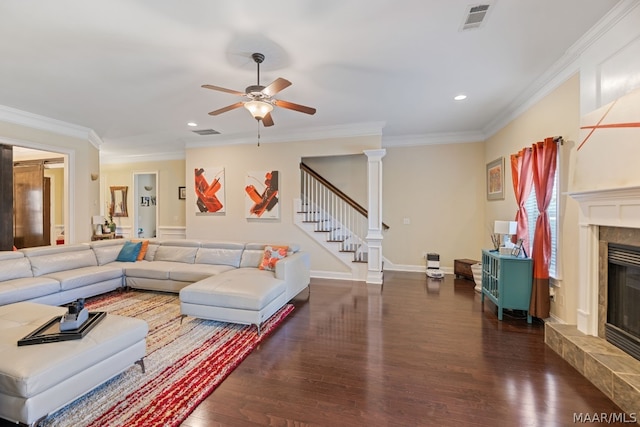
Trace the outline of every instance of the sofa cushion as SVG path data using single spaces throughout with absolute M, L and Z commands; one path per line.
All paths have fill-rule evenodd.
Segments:
M 79 245 L 68 245 L 30 248 L 21 250 L 30 261 L 32 270 L 34 276 L 42 276 L 50 273 L 85 267 L 98 266 L 95 254 L 89 245 L 77 244 Z
M 85 267 L 69 270 L 50 273 L 45 276 L 56 280 L 60 282 L 60 290 L 66 290 L 73 289 L 106 281 L 117 278 L 121 278 L 123 273 L 121 268 L 109 266 L 96 266 L 92 267 Z
M 60 291 L 60 284 L 57 280 L 46 277 L 29 277 L 25 278 L 19 278 L 0 282 L 0 306 L 17 302 L 36 298 L 47 295 L 54 294 Z
M 144 260 L 149 261 L 153 261 L 155 256 L 155 254 L 160 245 L 158 242 L 149 241 L 148 245 L 147 250 L 144 256 Z
M 33 277 L 33 275 L 30 262 L 21 252 L 5 251 L 14 256 L 5 256 L 0 258 L 0 282 L 3 281 L 21 278 Z
M 261 310 L 277 297 L 286 291 L 286 283 L 282 280 L 275 278 L 272 273 L 255 269 L 252 275 L 246 275 L 238 276 L 225 274 L 208 278 L 189 285 L 180 291 L 180 298 L 181 302 L 203 305 L 251 310 Z
M 169 280 L 169 272 L 177 267 L 181 263 L 177 263 L 168 261 L 141 261 L 134 264 L 130 264 L 124 267 L 124 272 L 125 276 L 130 277 L 145 278 L 163 280 Z
M 138 243 L 130 242 L 125 242 L 120 251 L 115 261 L 126 262 L 136 262 L 138 258 L 142 244 L 142 242 L 136 242 Z
M 14 250 L 10 250 L 12 251 L 0 251 L 0 261 L 17 259 L 22 258 L 24 258 L 24 254 L 20 251 Z
M 116 242 L 111 244 L 91 246 L 95 255 L 99 266 L 111 263 L 115 261 L 119 254 L 125 242 L 121 239 L 113 239 L 111 240 L 107 240 L 100 242 Z
M 240 267 L 252 267 L 257 268 L 260 264 L 264 255 L 264 249 L 265 245 L 256 243 L 250 243 L 245 246 L 241 260 Z
M 193 283 L 218 274 L 234 269 L 234 267 L 226 265 L 196 264 L 188 265 L 181 264 L 183 266 L 177 266 L 169 272 L 169 278 L 173 280 Z
M 153 261 L 164 261 L 179 262 L 184 263 L 193 264 L 199 247 L 164 246 L 166 245 L 162 244 L 157 248 Z
M 239 267 L 245 244 L 233 243 L 213 242 L 215 243 L 204 243 L 198 250 L 196 256 L 195 263 L 200 264 L 215 264 L 228 265 L 234 267 Z

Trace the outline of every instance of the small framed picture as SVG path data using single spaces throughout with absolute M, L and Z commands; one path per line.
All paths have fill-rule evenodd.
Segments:
M 487 200 L 502 200 L 505 198 L 504 187 L 504 157 L 500 157 L 486 165 Z
M 178 198 L 181 200 L 185 200 L 186 198 L 186 187 L 182 186 L 178 187 Z
M 515 245 L 512 250 L 511 255 L 515 257 L 526 257 L 526 254 L 523 247 L 523 240 L 524 239 L 520 238 Z

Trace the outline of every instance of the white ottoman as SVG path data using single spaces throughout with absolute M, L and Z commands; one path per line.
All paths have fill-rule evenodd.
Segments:
M 274 277 L 273 272 L 247 268 L 237 269 L 218 276 L 213 276 L 196 282 L 181 289 L 179 294 L 182 315 L 225 322 L 257 325 L 259 335 L 262 323 L 270 317 L 287 303 L 285 282 Z
M 143 320 L 108 314 L 81 339 L 51 343 L 22 346 L 16 345 L 18 341 L 54 317 L 66 313 L 65 308 L 27 302 L 0 306 L 0 417 L 15 422 L 31 425 L 35 425 L 48 415 L 125 370 L 135 363 L 139 363 L 144 371 L 142 360 L 146 353 L 146 337 L 149 325 Z

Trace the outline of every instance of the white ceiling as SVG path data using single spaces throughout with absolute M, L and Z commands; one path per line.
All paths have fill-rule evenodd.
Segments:
M 294 84 L 278 94 L 276 98 L 318 108 L 314 116 L 277 108 L 272 114 L 276 125 L 261 132 L 265 140 L 290 133 L 383 123 L 383 142 L 415 135 L 486 134 L 491 126 L 542 84 L 541 77 L 564 57 L 581 37 L 615 6 L 618 0 L 494 0 L 482 28 L 460 31 L 470 0 L 273 0 L 184 1 L 166 0 L 58 0 L 54 1 L 4 0 L 0 5 L 0 105 L 90 128 L 102 139 L 101 153 L 106 157 L 135 155 L 139 153 L 169 154 L 182 151 L 186 143 L 243 138 L 255 141 L 256 123 L 242 107 L 213 118 L 208 112 L 242 100 L 233 95 L 200 88 L 205 83 L 241 91 L 256 81 L 256 66 L 249 55 L 259 51 L 267 56 L 261 67 L 261 84 L 266 84 L 281 76 Z M 199 137 L 185 124 L 190 121 L 198 123 L 197 129 L 213 128 L 223 135 Z M 469 97 L 460 103 L 452 98 L 462 92 Z

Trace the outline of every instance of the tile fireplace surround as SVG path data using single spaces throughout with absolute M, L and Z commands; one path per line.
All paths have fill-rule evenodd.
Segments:
M 561 356 L 619 406 L 624 412 L 640 415 L 640 362 L 604 339 L 604 326 L 606 319 L 606 267 L 601 269 L 601 263 L 606 266 L 606 247 L 609 242 L 640 246 L 640 187 L 625 188 L 569 193 L 580 204 L 579 237 L 580 254 L 577 325 L 545 323 L 545 343 Z

